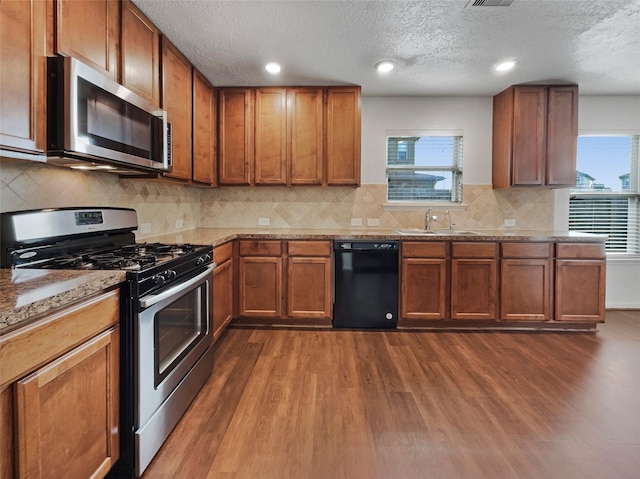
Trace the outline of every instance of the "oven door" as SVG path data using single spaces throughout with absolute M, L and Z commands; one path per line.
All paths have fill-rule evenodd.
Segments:
M 140 312 L 137 319 L 137 375 L 136 429 L 142 428 L 177 387 L 201 357 L 213 343 L 212 295 L 213 273 L 213 264 L 203 271 L 177 285 L 173 284 L 166 289 L 140 299 Z

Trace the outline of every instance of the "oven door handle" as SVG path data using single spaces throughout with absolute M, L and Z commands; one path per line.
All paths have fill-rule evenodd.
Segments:
M 186 289 L 199 282 L 213 271 L 215 264 L 214 262 L 213 264 L 209 265 L 206 270 L 185 282 L 183 282 L 178 285 L 164 291 L 158 294 L 152 295 L 140 300 L 140 308 L 145 309 L 178 293 Z

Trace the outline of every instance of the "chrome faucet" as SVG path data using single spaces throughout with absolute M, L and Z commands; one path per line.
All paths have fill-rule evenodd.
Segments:
M 453 226 L 456 224 L 452 223 L 451 216 L 449 210 L 445 210 L 445 215 L 448 219 L 449 225 L 449 230 L 452 231 L 453 231 Z
M 432 208 L 429 208 L 425 214 L 425 230 L 430 230 L 432 222 L 437 222 L 437 216 L 435 215 L 431 215 L 431 212 Z

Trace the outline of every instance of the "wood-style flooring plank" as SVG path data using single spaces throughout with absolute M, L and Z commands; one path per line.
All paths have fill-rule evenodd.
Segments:
M 640 311 L 610 311 L 597 333 L 442 332 L 228 329 L 216 346 L 215 371 L 147 470 L 142 479 L 186 478 L 191 479 L 408 479 L 421 478 L 562 479 L 639 478 L 640 465 Z

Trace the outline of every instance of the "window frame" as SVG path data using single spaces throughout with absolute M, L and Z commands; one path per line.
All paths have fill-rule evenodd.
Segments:
M 463 205 L 463 171 L 464 149 L 464 130 L 457 130 L 422 129 L 420 130 L 387 130 L 385 138 L 385 172 L 386 182 L 385 207 L 393 208 L 435 206 L 449 206 L 454 208 Z M 450 165 L 423 166 L 409 165 L 389 165 L 389 138 L 405 138 L 420 137 L 450 137 L 459 139 L 454 146 Z M 440 200 L 432 198 L 426 199 L 418 199 L 398 200 L 389 198 L 389 171 L 420 171 L 451 172 L 451 194 L 448 200 Z
M 583 231 L 570 228 L 571 205 L 572 199 L 609 198 L 624 198 L 635 199 L 635 210 L 626 210 L 636 216 L 629 226 L 629 217 L 627 217 L 627 228 L 632 227 L 631 236 L 636 248 L 636 252 L 621 251 L 606 249 L 607 258 L 640 258 L 640 136 L 640 131 L 620 131 L 598 130 L 580 130 L 578 137 L 630 137 L 631 144 L 629 172 L 629 189 L 617 191 L 603 191 L 583 189 L 572 187 L 569 192 L 568 219 L 568 231 Z M 580 169 L 576 158 L 576 175 Z M 627 241 L 627 251 L 628 247 L 629 241 Z

